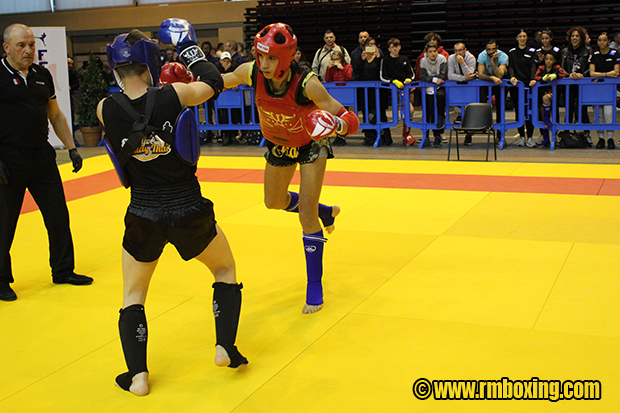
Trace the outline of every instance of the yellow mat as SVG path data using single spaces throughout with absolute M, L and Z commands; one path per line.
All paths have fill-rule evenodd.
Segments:
M 267 210 L 262 203 L 262 184 L 201 182 L 203 194 L 214 201 L 217 219 L 229 239 L 237 263 L 239 280 L 245 284 L 237 345 L 250 362 L 247 372 L 239 372 L 213 365 L 215 336 L 211 304 L 213 277 L 200 262 L 184 262 L 170 245 L 166 249 L 152 281 L 146 306 L 149 323 L 148 361 L 152 394 L 140 399 L 113 386 L 115 375 L 126 371 L 116 324 L 122 300 L 120 249 L 128 191 L 120 188 L 68 202 L 76 253 L 76 271 L 95 277 L 93 286 L 80 287 L 51 284 L 47 237 L 39 211 L 21 215 L 12 251 L 17 302 L 0 302 L 0 413 L 45 412 L 321 412 L 617 412 L 620 395 L 620 288 L 619 269 L 620 196 L 609 196 L 476 192 L 363 186 L 363 181 L 349 186 L 324 186 L 321 201 L 343 207 L 325 249 L 325 309 L 313 315 L 301 315 L 305 292 L 305 267 L 300 228 L 296 214 Z M 418 399 L 413 392 L 417 379 L 499 381 L 504 377 L 515 382 L 583 380 L 600 381 L 600 400 L 450 400 Z M 390 173 L 563 177 L 619 179 L 620 166 L 495 163 L 459 163 L 344 159 L 329 161 L 329 171 Z M 265 162 L 259 158 L 229 157 L 202 157 L 200 168 L 261 169 Z M 106 157 L 86 158 L 83 177 L 110 170 Z M 80 178 L 69 172 L 69 165 L 60 166 L 64 180 Z

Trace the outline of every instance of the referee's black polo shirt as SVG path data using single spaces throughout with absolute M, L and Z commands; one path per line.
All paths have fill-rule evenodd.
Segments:
M 26 80 L 21 76 L 19 71 L 10 66 L 6 58 L 0 61 L 0 145 L 9 145 L 16 148 L 39 148 L 45 145 L 48 139 L 48 128 L 47 105 L 51 97 L 56 99 L 53 79 L 49 71 L 45 68 L 36 64 L 31 65 Z

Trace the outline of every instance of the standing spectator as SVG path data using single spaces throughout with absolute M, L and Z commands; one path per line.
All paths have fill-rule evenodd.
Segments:
M 409 84 L 415 77 L 412 65 L 408 58 L 400 55 L 401 46 L 400 44 L 400 40 L 396 38 L 391 38 L 388 42 L 388 49 L 390 53 L 381 60 L 380 77 L 383 82 L 395 84 L 399 89 L 403 89 L 405 85 Z M 390 135 L 386 135 L 384 138 L 386 146 L 392 144 L 391 131 Z M 404 139 L 408 134 L 408 129 L 404 126 L 403 135 Z M 410 112 L 413 113 L 413 106 L 410 102 Z
M 449 80 L 460 82 L 467 82 L 476 79 L 476 57 L 468 51 L 464 43 L 459 42 L 454 45 L 454 54 L 450 55 L 447 61 L 447 75 Z M 467 133 L 464 142 L 464 146 L 471 146 L 472 140 L 472 135 Z M 461 119 L 461 107 L 455 107 L 455 112 L 457 115 L 455 122 L 459 123 Z
M 567 75 L 565 71 L 557 64 L 558 56 L 555 52 L 550 52 L 545 55 L 544 64 L 539 67 L 535 75 L 534 82 L 549 83 L 557 79 L 565 78 Z M 543 122 L 546 125 L 544 129 L 540 129 L 543 139 L 540 145 L 546 147 L 550 145 L 549 127 L 551 126 L 552 100 L 552 87 L 541 88 L 539 89 L 539 111 L 542 116 Z
M 609 36 L 604 32 L 598 37 L 597 42 L 599 47 L 599 51 L 594 52 L 591 56 L 589 61 L 590 65 L 590 77 L 606 77 L 617 78 L 620 74 L 620 52 L 609 48 L 610 40 Z M 616 108 L 612 105 L 605 105 L 599 108 L 599 123 L 613 123 L 613 113 Z M 604 130 L 597 130 L 599 140 L 596 146 L 597 150 L 605 148 Z M 613 138 L 614 130 L 607 130 L 607 139 L 608 149 L 616 149 Z
M 509 64 L 508 69 L 511 83 L 515 86 L 519 80 L 527 87 L 531 87 L 536 83 L 534 79 L 536 72 L 536 49 L 528 47 L 528 35 L 522 28 L 518 33 L 516 38 L 517 42 L 517 46 L 509 50 Z M 537 146 L 533 139 L 533 135 L 534 127 L 530 119 L 526 117 L 524 125 L 518 128 L 519 138 L 517 145 L 521 147 L 526 146 L 532 148 Z M 519 112 L 524 106 L 525 102 L 518 102 L 518 88 L 510 88 L 509 91 L 516 116 L 519 117 Z
M 358 81 L 380 81 L 381 57 L 374 38 L 369 38 L 366 47 L 361 55 L 361 59 L 357 61 L 353 69 Z M 358 107 L 365 114 L 365 99 L 364 92 L 366 89 L 368 102 L 368 117 L 365 121 L 372 124 L 376 124 L 377 111 L 376 98 L 376 92 L 374 88 L 358 89 L 357 94 Z M 386 111 L 389 99 L 389 90 L 380 90 L 380 116 L 381 122 L 388 122 Z M 367 129 L 362 131 L 364 135 L 364 145 L 372 146 L 377 138 L 376 130 L 372 129 Z M 385 143 L 385 137 L 390 134 L 389 128 L 382 130 L 382 137 Z
M 308 62 L 304 52 L 303 51 L 300 47 L 299 48 L 298 46 L 294 56 L 295 63 L 296 61 L 298 65 L 304 69 L 308 69 L 311 71 L 310 63 Z
M 343 54 L 345 62 L 350 64 L 351 62 L 350 56 L 345 48 L 336 44 L 336 37 L 332 30 L 327 30 L 324 35 L 325 45 L 316 51 L 312 65 L 312 71 L 319 76 L 319 80 L 324 81 L 327 68 L 329 65 L 331 57 L 331 52 L 334 50 L 338 50 Z
M 231 60 L 237 63 L 237 66 L 243 64 L 244 60 L 242 55 L 238 53 L 239 45 L 238 41 L 233 40 L 229 40 L 225 45 L 225 51 L 229 52 L 231 57 Z
M 592 49 L 586 44 L 586 39 L 587 33 L 583 27 L 577 26 L 568 30 L 567 35 L 567 39 L 568 45 L 561 50 L 561 59 L 560 64 L 564 71 L 568 74 L 571 79 L 577 80 L 589 75 L 590 68 L 589 63 L 589 58 L 592 53 Z M 569 115 L 569 122 L 578 122 L 578 113 L 577 113 L 579 97 L 578 93 L 579 89 L 578 85 L 569 85 L 569 107 L 567 108 Z M 582 123 L 590 123 L 586 105 L 581 108 Z M 593 146 L 588 130 L 586 133 L 589 146 Z
M 611 42 L 609 46 L 612 50 L 620 51 L 620 32 L 619 32 L 615 34 L 614 41 Z
M 425 45 L 425 55 L 420 64 L 420 80 L 439 85 L 443 84 L 447 78 L 447 59 L 438 53 L 438 47 L 436 43 L 432 41 Z M 426 87 L 426 102 L 427 112 L 426 121 L 430 123 L 435 121 L 434 117 L 435 97 L 438 117 L 437 122 L 437 129 L 433 130 L 434 138 L 433 146 L 437 147 L 441 146 L 443 130 L 443 126 L 445 122 L 445 88 L 441 87 Z
M 550 29 L 547 28 L 541 31 L 541 47 L 536 50 L 537 56 L 537 65 L 544 65 L 544 58 L 546 54 L 552 52 L 559 56 L 560 52 L 560 49 L 552 44 L 553 39 L 553 35 Z
M 478 75 L 479 79 L 493 82 L 498 85 L 502 85 L 502 79 L 505 75 L 507 70 L 508 58 L 507 54 L 497 48 L 497 44 L 495 40 L 491 39 L 486 42 L 485 50 L 479 54 L 477 61 L 478 63 Z M 496 121 L 501 122 L 501 112 L 500 98 L 501 88 L 497 87 L 492 87 L 492 94 L 496 99 Z M 481 101 L 488 102 L 488 87 L 481 87 Z M 501 142 L 501 132 L 497 131 L 497 140 Z
M 536 50 L 542 47 L 542 33 L 544 33 L 540 30 L 538 30 L 534 32 L 533 37 L 528 40 L 527 44 L 527 48 L 533 48 Z
M 36 54 L 34 34 L 29 27 L 21 24 L 12 24 L 4 30 L 3 48 L 7 55 L 0 64 L 0 116 L 3 126 L 0 131 L 0 300 L 12 301 L 18 298 L 10 285 L 14 280 L 11 265 L 10 249 L 14 238 L 26 188 L 30 193 L 41 211 L 48 234 L 52 276 L 54 284 L 88 285 L 94 279 L 74 273 L 74 251 L 68 213 L 62 181 L 56 163 L 56 152 L 48 141 L 48 119 L 56 133 L 68 150 L 73 166 L 73 172 L 78 172 L 82 166 L 82 159 L 75 146 L 71 130 L 57 102 L 53 78 L 45 67 L 32 63 Z
M 424 36 L 423 41 L 425 45 L 432 41 L 438 45 L 438 49 L 437 50 L 438 54 L 443 55 L 447 60 L 449 57 L 449 53 L 441 46 L 442 42 L 442 38 L 438 33 L 431 32 Z M 415 69 L 415 74 L 417 79 L 421 78 L 420 77 L 420 66 L 421 60 L 425 55 L 425 51 L 423 50 L 416 60 Z
M 69 82 L 70 94 L 74 94 L 80 87 L 80 83 L 78 74 L 76 68 L 75 70 L 74 62 L 72 58 L 67 58 L 68 70 Z
M 361 59 L 362 52 L 364 51 L 369 38 L 369 33 L 366 31 L 361 31 L 358 36 L 358 45 L 351 53 L 351 63 L 352 67 L 355 67 L 357 62 Z M 353 76 L 353 80 L 358 80 L 354 72 Z

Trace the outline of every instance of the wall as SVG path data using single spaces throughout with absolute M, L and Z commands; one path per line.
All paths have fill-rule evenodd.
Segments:
M 194 2 L 164 6 L 149 6 L 105 8 L 56 12 L 52 13 L 28 13 L 22 14 L 0 15 L 0 29 L 2 30 L 12 23 L 21 23 L 31 26 L 65 26 L 68 38 L 68 54 L 74 54 L 73 46 L 76 45 L 75 53 L 83 53 L 81 45 L 86 44 L 96 52 L 119 33 L 135 28 L 148 32 L 156 32 L 161 22 L 167 18 L 174 17 L 185 18 L 189 20 L 198 32 L 210 33 L 200 40 L 210 40 L 216 44 L 218 40 L 224 42 L 231 39 L 243 40 L 243 30 L 245 9 L 249 7 L 256 7 L 257 1 L 226 2 L 220 1 Z M 213 38 L 213 30 L 217 30 L 218 39 Z

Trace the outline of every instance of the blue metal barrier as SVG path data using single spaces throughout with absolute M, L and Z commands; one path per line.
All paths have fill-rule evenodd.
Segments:
M 422 137 L 418 148 L 425 146 L 426 134 L 428 130 L 438 129 L 437 121 L 438 117 L 436 97 L 436 91 L 439 86 L 445 88 L 445 108 L 446 112 L 444 128 L 449 129 L 457 124 L 450 122 L 449 113 L 451 107 L 460 107 L 462 112 L 467 104 L 480 102 L 480 93 L 481 88 L 487 88 L 488 102 L 492 104 L 492 87 L 500 87 L 499 100 L 494 103 L 500 107 L 500 118 L 494 125 L 495 130 L 501 132 L 501 138 L 498 149 L 503 149 L 505 142 L 506 130 L 514 128 L 518 128 L 524 124 L 526 110 L 520 110 L 514 122 L 506 122 L 505 115 L 505 103 L 508 88 L 516 88 L 518 92 L 518 101 L 527 106 L 526 93 L 526 88 L 520 80 L 515 87 L 506 80 L 502 80 L 502 85 L 497 85 L 493 82 L 478 80 L 466 82 L 448 81 L 440 85 L 421 81 L 408 84 L 404 89 L 404 102 L 403 107 L 408 109 L 402 113 L 405 125 L 422 130 Z M 422 109 L 422 122 L 416 122 L 411 119 L 409 112 L 409 95 L 408 90 L 416 87 L 421 87 L 422 97 L 421 101 Z M 428 109 L 425 100 L 426 86 L 435 88 L 434 103 L 434 123 L 425 122 Z
M 394 85 L 381 82 L 332 82 L 324 84 L 327 92 L 344 106 L 349 108 L 357 114 L 363 107 L 363 122 L 360 122 L 360 129 L 373 129 L 377 131 L 377 138 L 373 147 L 381 146 L 380 140 L 381 130 L 396 126 L 400 120 L 399 115 L 401 110 L 394 110 L 393 121 L 381 122 L 380 111 L 381 106 L 380 91 L 385 90 L 390 91 L 390 103 L 393 108 L 398 108 L 398 88 Z M 255 117 L 255 111 L 254 88 L 245 85 L 241 85 L 234 89 L 228 89 L 221 93 L 213 103 L 214 113 L 213 122 L 209 121 L 207 101 L 203 105 L 205 112 L 205 123 L 199 123 L 199 130 L 256 130 L 260 129 L 259 119 Z M 375 115 L 371 124 L 369 117 L 370 113 L 368 94 L 365 92 L 369 89 L 374 89 L 375 107 Z M 233 109 L 241 109 L 241 124 L 236 124 L 231 123 Z M 220 122 L 220 110 L 225 111 L 228 120 L 226 124 Z M 363 90 L 364 102 L 358 102 L 358 90 Z M 250 94 L 246 101 L 244 94 Z M 198 121 L 200 115 L 195 111 Z M 249 106 L 244 104 L 248 100 Z
M 584 78 L 577 80 L 566 78 L 556 80 L 546 84 L 537 83 L 531 90 L 532 105 L 531 110 L 531 117 L 534 127 L 545 128 L 544 122 L 540 118 L 539 107 L 542 103 L 539 99 L 539 89 L 552 87 L 552 97 L 551 124 L 549 128 L 551 136 L 550 150 L 555 149 L 555 137 L 558 130 L 620 130 L 620 125 L 618 125 L 616 113 L 617 89 L 620 84 L 620 78 Z M 577 85 L 578 100 L 576 110 L 579 122 L 571 123 L 569 117 L 569 109 L 572 99 L 571 93 L 574 93 L 569 86 Z M 604 105 L 614 106 L 612 123 L 599 123 L 598 114 Z M 582 107 L 594 106 L 594 119 L 592 123 L 583 123 L 582 116 Z M 557 119 L 558 115 L 559 91 L 563 92 L 565 113 Z

